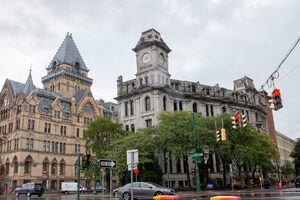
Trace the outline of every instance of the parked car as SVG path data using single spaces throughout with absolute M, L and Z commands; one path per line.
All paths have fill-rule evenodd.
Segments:
M 64 193 L 68 194 L 73 192 L 73 193 L 77 192 L 77 188 L 78 186 L 77 182 L 62 182 L 61 185 L 61 192 Z M 80 185 L 80 188 L 79 189 L 81 193 L 85 193 L 87 192 L 87 188 Z
M 300 188 L 300 176 L 297 176 L 295 180 L 295 186 L 296 188 Z
M 153 196 L 164 195 L 174 195 L 175 193 L 173 189 L 167 188 L 159 185 L 155 183 L 145 182 L 133 182 L 133 192 L 134 198 L 143 199 L 153 199 Z M 119 188 L 117 194 L 118 198 L 121 198 L 125 200 L 130 200 L 131 198 L 131 183 L 129 183 Z
M 40 197 L 42 196 L 44 192 L 44 188 L 42 184 L 43 183 L 39 183 L 30 182 L 26 183 L 21 186 L 16 188 L 15 191 L 15 196 L 17 197 L 22 194 L 24 194 L 28 197 L 30 197 L 32 195 L 38 195 Z
M 120 188 L 117 188 L 113 190 L 113 197 L 116 198 L 118 197 L 118 189 Z

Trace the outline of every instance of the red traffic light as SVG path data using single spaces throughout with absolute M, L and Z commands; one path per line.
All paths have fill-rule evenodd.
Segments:
M 134 174 L 139 174 L 139 169 L 135 169 L 133 170 Z
M 240 115 L 238 113 L 236 114 L 235 114 L 234 118 L 235 120 L 239 120 L 240 119 Z
M 280 90 L 278 89 L 274 89 L 272 93 L 274 97 L 280 96 L 281 94 L 280 95 Z

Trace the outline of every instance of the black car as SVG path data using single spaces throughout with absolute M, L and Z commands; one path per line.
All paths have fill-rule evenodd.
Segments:
M 19 195 L 24 194 L 28 197 L 30 197 L 32 195 L 38 195 L 40 197 L 42 196 L 44 192 L 44 188 L 42 184 L 40 183 L 28 182 L 30 183 L 26 183 L 19 187 L 15 189 L 15 196 L 18 197 Z

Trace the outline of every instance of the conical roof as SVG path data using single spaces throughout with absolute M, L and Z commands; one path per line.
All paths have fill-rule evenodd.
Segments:
M 23 92 L 25 95 L 28 95 L 31 91 L 35 89 L 35 86 L 34 86 L 31 74 L 31 69 L 30 72 L 24 87 Z
M 78 50 L 72 37 L 72 34 L 67 33 L 67 35 L 64 40 L 54 57 L 50 64 L 49 63 L 49 68 L 58 65 L 56 64 L 60 64 L 64 63 L 69 64 L 73 66 L 75 66 L 75 64 L 81 68 L 82 69 L 87 70 L 87 68 Z

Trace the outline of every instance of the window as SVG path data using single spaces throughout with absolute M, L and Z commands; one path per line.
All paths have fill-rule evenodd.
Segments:
M 141 87 L 143 84 L 143 79 L 141 78 L 139 79 L 140 85 Z
M 53 140 L 52 142 L 52 152 L 56 151 L 55 150 L 55 144 Z
M 81 129 L 77 128 L 77 137 L 80 137 L 80 130 Z
M 59 175 L 61 176 L 65 175 L 65 163 L 63 160 L 60 162 L 59 169 Z
M 145 120 L 146 124 L 146 127 L 152 127 L 152 119 L 147 119 Z
M 26 146 L 27 150 L 33 150 L 33 139 L 31 138 L 27 138 L 26 141 Z
M 183 109 L 182 101 L 179 101 L 179 110 L 182 111 Z
M 209 117 L 209 107 L 210 106 L 206 105 L 206 116 Z
M 126 131 L 129 131 L 129 125 L 126 125 L 125 128 Z
M 196 92 L 196 86 L 194 85 L 192 85 L 192 92 Z
M 163 110 L 166 111 L 167 109 L 167 104 L 166 106 L 167 100 L 165 95 L 163 98 Z
M 43 146 L 45 153 L 47 150 L 46 145 L 47 147 L 47 141 L 45 139 L 43 142 Z
M 128 116 L 128 102 L 125 102 L 124 106 L 125 104 L 125 116 Z
M 211 116 L 213 117 L 214 115 L 213 105 L 210 105 Z
M 65 126 L 61 126 L 60 132 L 62 136 L 66 136 L 66 131 L 67 127 Z
M 14 140 L 14 150 L 18 150 L 19 138 L 18 138 Z
M 16 174 L 18 173 L 18 161 L 16 160 L 15 159 L 13 169 L 13 173 Z
M 65 155 L 66 151 L 66 143 L 63 143 L 63 152 Z
M 75 154 L 81 153 L 80 152 L 80 144 L 75 144 Z
M 148 77 L 146 75 L 145 79 L 145 83 L 147 86 L 148 82 Z
M 49 163 L 48 159 L 45 159 L 43 162 L 43 174 L 49 174 Z
M 24 169 L 24 173 L 27 174 L 31 174 L 32 168 L 32 158 L 31 157 L 27 157 L 25 160 Z
M 133 124 L 131 124 L 131 131 L 134 132 L 135 132 L 135 125 Z
M 16 122 L 16 130 L 19 130 L 20 128 L 20 119 L 17 119 Z
M 77 116 L 77 122 L 80 122 L 80 116 Z
M 197 103 L 194 102 L 192 107 L 194 107 L 192 109 L 194 110 L 192 111 L 196 113 L 197 111 Z
M 95 113 L 92 111 L 94 110 L 92 104 L 89 102 L 85 104 L 83 108 L 83 111 L 86 113 L 91 114 Z
M 177 101 L 174 101 L 173 105 L 174 109 L 174 111 L 177 111 Z
M 46 151 L 49 152 L 50 152 L 50 141 L 47 141 L 46 147 Z
M 151 107 L 150 97 L 147 96 L 145 99 L 145 111 L 150 111 Z
M 35 105 L 29 105 L 29 112 L 31 113 L 35 113 L 36 107 Z
M 44 132 L 46 133 L 50 133 L 51 131 L 51 123 L 45 123 L 44 126 Z
M 179 86 L 178 83 L 175 83 L 175 90 L 179 91 L 177 90 L 179 90 Z
M 60 118 L 60 111 L 54 111 L 54 117 L 56 118 Z
M 13 130 L 13 123 L 11 123 L 13 122 L 9 123 L 9 127 L 8 132 L 12 132 Z
M 134 105 L 133 101 L 130 101 L 130 114 L 133 115 L 134 115 Z
M 222 112 L 225 113 L 226 113 L 226 107 L 224 105 L 222 108 Z
M 27 128 L 29 130 L 34 130 L 35 120 L 28 119 Z
M 54 160 L 51 164 L 51 175 L 57 175 L 57 162 Z
M 9 175 L 7 174 L 9 174 L 9 170 L 10 164 L 8 159 L 5 164 L 5 174 Z

